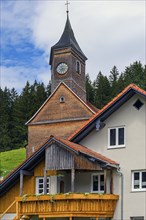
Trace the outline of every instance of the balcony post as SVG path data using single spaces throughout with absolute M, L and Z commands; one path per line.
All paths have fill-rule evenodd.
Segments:
M 23 194 L 23 173 L 21 169 L 20 174 L 20 196 L 24 195 Z
M 107 191 L 106 187 L 107 175 L 107 170 L 104 170 L 104 191 L 105 195 Z
M 111 170 L 110 177 L 110 194 L 113 194 L 113 170 Z
M 71 192 L 74 192 L 74 188 L 75 174 L 75 169 L 73 167 L 71 170 Z
M 43 186 L 44 190 L 44 194 L 47 194 L 47 172 L 45 168 L 44 169 L 44 185 Z

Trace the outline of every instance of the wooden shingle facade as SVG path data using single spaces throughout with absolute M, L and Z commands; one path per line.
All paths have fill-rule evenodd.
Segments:
M 30 120 L 26 123 L 28 127 L 28 140 L 27 153 L 27 157 L 31 155 L 37 148 L 42 142 L 50 137 L 50 135 L 56 135 L 63 138 L 67 138 L 75 131 L 85 123 L 89 118 L 95 114 L 95 110 L 98 111 L 95 107 L 94 109 L 78 97 L 66 84 L 62 83 L 60 83 L 58 87 L 46 101 L 42 106 Z

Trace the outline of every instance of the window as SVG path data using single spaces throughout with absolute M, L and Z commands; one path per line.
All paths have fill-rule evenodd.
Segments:
M 76 61 L 76 71 L 79 75 L 81 72 L 81 65 L 79 61 Z
M 109 128 L 108 133 L 108 145 L 109 149 L 111 146 L 112 148 L 115 147 L 121 147 L 125 146 L 125 128 L 123 127 L 119 127 L 115 128 Z
M 92 187 L 91 191 L 94 192 L 100 193 L 104 193 L 104 174 L 93 174 L 92 177 Z
M 131 217 L 130 220 L 144 220 L 144 217 L 140 216 L 142 217 Z
M 138 99 L 133 105 L 138 111 L 143 105 L 143 102 L 142 104 L 141 100 Z
M 133 171 L 132 174 L 132 191 L 145 191 L 146 189 L 146 171 Z
M 65 98 L 63 97 L 64 96 L 60 97 L 60 103 L 64 103 L 65 102 Z
M 36 194 L 44 194 L 44 178 L 42 177 L 37 177 L 36 180 Z M 47 177 L 47 194 L 49 194 L 50 184 L 50 179 L 51 178 Z

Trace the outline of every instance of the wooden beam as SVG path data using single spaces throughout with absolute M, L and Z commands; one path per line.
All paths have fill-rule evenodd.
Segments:
M 107 170 L 104 170 L 104 191 L 105 195 L 107 191 L 106 187 L 107 175 Z
M 23 170 L 19 171 L 24 175 L 29 176 L 33 176 L 34 173 L 29 171 Z
M 110 194 L 113 194 L 113 170 L 111 170 L 110 177 Z
M 71 192 L 73 193 L 75 189 L 74 185 L 75 181 L 75 169 L 73 167 L 71 170 Z
M 23 174 L 20 170 L 20 196 L 24 195 L 23 194 Z
M 44 169 L 44 185 L 43 186 L 44 190 L 44 194 L 47 194 L 47 172 L 45 168 Z
M 84 212 L 85 213 L 71 213 L 73 214 L 68 213 L 64 213 L 58 214 L 59 213 L 51 214 L 41 214 L 40 212 L 39 217 L 40 218 L 59 218 L 66 217 L 70 218 L 71 216 L 71 218 L 78 217 L 86 217 L 97 218 L 97 220 L 98 220 L 99 216 L 101 218 L 109 218 L 113 217 L 113 215 L 109 213 L 105 212 L 100 213 L 96 214 L 98 213 L 91 213 L 93 212 L 88 213 Z
M 16 202 L 16 200 L 15 200 L 11 203 L 13 204 L 9 204 L 11 205 L 0 215 L 0 220 L 7 212 Z
M 19 220 L 20 219 L 19 206 L 19 202 L 17 200 L 16 205 L 16 219 Z

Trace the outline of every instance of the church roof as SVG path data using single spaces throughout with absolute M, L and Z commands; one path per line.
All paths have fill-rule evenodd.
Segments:
M 65 27 L 62 35 L 59 41 L 53 46 L 52 46 L 51 50 L 50 63 L 51 66 L 52 60 L 52 54 L 54 49 L 63 49 L 69 47 L 70 47 L 76 51 L 81 57 L 83 60 L 87 60 L 86 56 L 85 56 L 76 40 L 70 23 L 69 17 L 67 14 L 67 19 Z

